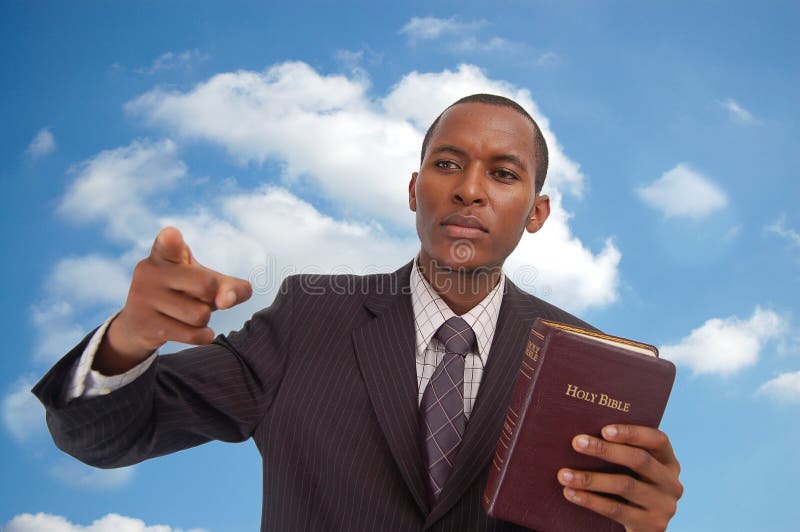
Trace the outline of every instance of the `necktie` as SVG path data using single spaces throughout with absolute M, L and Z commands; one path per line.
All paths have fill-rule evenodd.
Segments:
M 431 504 L 436 502 L 452 468 L 452 463 L 462 439 L 466 423 L 463 406 L 463 392 L 465 356 L 475 342 L 475 336 L 471 327 L 461 318 L 456 316 L 449 319 L 437 330 L 435 337 L 445 345 L 445 355 L 435 370 L 424 392 L 420 407 L 420 417 L 423 458 L 427 467 L 428 493 Z

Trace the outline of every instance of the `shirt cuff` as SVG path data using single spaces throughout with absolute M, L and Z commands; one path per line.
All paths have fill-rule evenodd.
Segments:
M 66 402 L 79 398 L 93 397 L 108 394 L 125 386 L 143 374 L 150 366 L 158 354 L 158 350 L 154 351 L 148 358 L 124 373 L 118 375 L 106 376 L 91 368 L 98 349 L 112 320 L 119 314 L 115 313 L 100 326 L 90 340 L 80 358 L 72 368 L 65 397 Z

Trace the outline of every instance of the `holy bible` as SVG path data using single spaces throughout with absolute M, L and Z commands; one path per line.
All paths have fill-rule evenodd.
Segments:
M 625 472 L 625 468 L 577 453 L 570 444 L 574 436 L 584 433 L 600 437 L 602 427 L 611 423 L 633 424 L 659 427 L 675 377 L 675 367 L 671 362 L 658 358 L 658 350 L 653 346 L 537 318 L 532 327 L 484 493 L 484 508 L 490 516 L 543 532 L 622 531 L 623 526 L 566 500 L 556 476 L 560 467 L 605 472 Z

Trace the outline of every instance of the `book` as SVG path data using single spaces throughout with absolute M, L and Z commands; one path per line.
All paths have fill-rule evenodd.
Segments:
M 659 426 L 675 379 L 675 365 L 658 357 L 658 349 L 647 344 L 537 318 L 532 327 L 484 492 L 483 505 L 488 515 L 543 532 L 613 532 L 625 530 L 620 524 L 566 500 L 556 474 L 562 467 L 603 472 L 630 472 L 624 468 L 574 451 L 571 442 L 574 436 L 583 433 L 599 437 L 603 426 L 614 423 Z

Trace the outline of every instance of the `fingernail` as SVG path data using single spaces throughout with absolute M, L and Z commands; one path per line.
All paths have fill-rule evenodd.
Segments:
M 582 436 L 577 439 L 576 443 L 579 448 L 583 448 L 584 449 L 588 448 L 589 444 L 589 440 L 588 437 Z
M 570 482 L 574 479 L 574 474 L 570 471 L 566 470 L 561 472 L 561 478 L 566 482 Z
M 603 429 L 604 434 L 608 437 L 614 438 L 618 435 L 618 431 L 617 427 L 612 425 L 613 426 L 608 426 Z
M 564 492 L 567 497 L 569 499 L 577 502 L 581 500 L 581 499 L 578 493 L 574 490 L 570 488 L 565 488 Z

